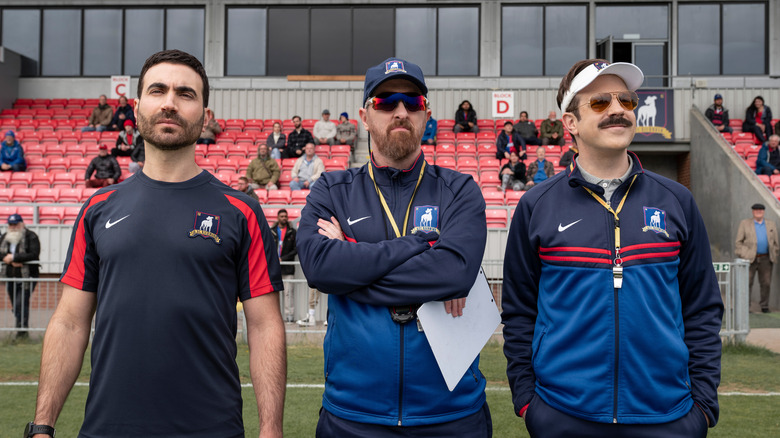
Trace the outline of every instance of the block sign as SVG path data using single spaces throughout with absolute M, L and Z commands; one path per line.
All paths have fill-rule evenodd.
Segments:
M 128 97 L 130 90 L 130 76 L 111 76 L 111 87 L 110 98 L 117 99 L 122 96 Z
M 492 118 L 504 118 L 513 119 L 515 111 L 514 108 L 514 92 L 510 91 L 492 91 Z

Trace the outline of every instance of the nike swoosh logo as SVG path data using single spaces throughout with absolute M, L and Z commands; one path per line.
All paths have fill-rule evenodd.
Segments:
M 565 226 L 559 223 L 558 230 L 558 232 L 562 232 L 581 221 L 583 219 L 580 219 L 576 221 L 569 224 Z
M 352 221 L 350 217 L 349 219 L 348 217 L 347 222 L 349 226 L 355 225 L 354 224 L 371 217 L 372 216 L 367 216 L 353 220 Z
M 110 219 L 106 222 L 105 228 L 108 229 L 125 219 L 131 215 L 126 215 L 126 216 L 119 219 L 113 222 L 112 223 Z

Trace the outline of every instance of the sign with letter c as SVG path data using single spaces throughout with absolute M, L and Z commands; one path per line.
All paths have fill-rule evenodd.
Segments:
M 110 98 L 117 99 L 122 96 L 128 97 L 129 90 L 130 84 L 130 76 L 111 76 L 111 87 Z

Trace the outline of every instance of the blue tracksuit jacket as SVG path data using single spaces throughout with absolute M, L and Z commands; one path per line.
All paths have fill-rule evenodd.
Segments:
M 412 234 L 397 239 L 386 217 L 369 174 L 368 165 L 374 166 L 374 176 L 400 229 L 424 160 L 421 153 L 412 169 L 400 170 L 368 164 L 360 168 L 323 174 L 308 196 L 299 226 L 297 242 L 301 265 L 309 283 L 329 296 L 328 327 L 324 342 L 325 376 L 324 408 L 336 416 L 352 421 L 392 426 L 417 426 L 452 421 L 477 412 L 485 402 L 485 379 L 478 369 L 478 357 L 453 392 L 449 392 L 425 336 L 414 322 L 399 324 L 392 320 L 388 307 L 465 297 L 478 273 L 486 242 L 485 203 L 477 185 L 469 176 L 436 166 L 426 165 L 423 178 L 412 205 L 407 231 L 420 226 L 439 229 L 440 237 L 433 243 Z M 347 241 L 331 240 L 318 233 L 317 219 L 338 219 Z
M 696 402 L 704 411 L 714 426 L 718 417 L 717 388 L 720 378 L 721 344 L 719 334 L 723 309 L 719 288 L 712 265 L 708 238 L 699 212 L 689 191 L 675 182 L 643 169 L 635 155 L 631 175 L 613 194 L 610 205 L 616 210 L 634 175 L 638 175 L 619 214 L 623 268 L 623 288 L 614 288 L 612 266 L 615 254 L 614 217 L 582 187 L 603 195 L 603 189 L 585 181 L 575 164 L 528 192 L 520 201 L 513 218 L 507 244 L 504 273 L 503 316 L 507 370 L 516 413 L 520 411 L 536 394 L 551 406 L 570 415 L 596 422 L 644 424 L 670 422 L 685 415 Z

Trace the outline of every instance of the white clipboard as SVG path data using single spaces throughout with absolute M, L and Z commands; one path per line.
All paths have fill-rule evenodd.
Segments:
M 462 317 L 453 317 L 445 311 L 443 302 L 429 302 L 422 305 L 417 311 L 417 315 L 449 390 L 453 391 L 461 379 L 501 322 L 501 318 L 484 271 L 480 268 L 479 273 L 468 295 Z

